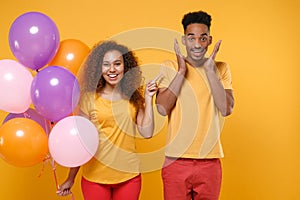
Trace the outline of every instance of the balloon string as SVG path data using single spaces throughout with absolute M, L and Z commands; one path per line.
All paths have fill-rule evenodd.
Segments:
M 40 174 L 39 173 L 38 177 L 42 177 L 41 176 L 44 172 L 45 167 L 45 163 L 51 159 L 51 163 L 50 161 L 52 167 L 54 179 L 55 181 L 56 190 L 59 190 L 60 188 L 57 177 L 56 170 L 55 160 L 48 154 L 44 160 L 43 159 L 43 164 Z M 75 200 L 75 197 L 73 193 L 71 193 L 71 200 Z M 50 131 L 51 129 L 54 125 L 54 123 L 52 122 L 47 122 L 50 123 L 50 128 L 51 126 Z
M 57 190 L 59 190 L 59 186 L 57 178 L 56 171 L 55 162 L 53 158 L 51 164 L 52 165 L 53 173 L 56 187 Z
M 28 113 L 24 112 L 23 114 L 24 118 L 31 118 L 31 117 Z
M 46 130 L 45 131 L 48 138 L 49 136 L 49 135 L 53 127 L 53 126 L 52 122 L 48 121 L 49 120 L 44 119 L 45 127 Z
M 44 172 L 45 167 L 45 163 L 50 159 L 50 157 L 48 154 L 43 161 L 42 164 L 43 162 L 42 168 L 38 176 L 39 177 L 41 177 Z
M 56 172 L 55 162 L 53 158 L 51 163 L 52 163 L 53 172 L 56 186 L 56 189 L 59 190 L 60 188 L 59 184 L 58 183 Z M 71 193 L 71 200 L 75 200 L 75 197 L 73 193 Z

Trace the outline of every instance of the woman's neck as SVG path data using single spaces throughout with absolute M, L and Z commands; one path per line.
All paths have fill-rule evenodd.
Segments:
M 114 87 L 106 86 L 104 87 L 103 87 L 99 93 L 99 97 L 100 96 L 105 99 L 111 100 L 113 101 L 123 99 L 123 96 L 121 92 L 120 87 Z

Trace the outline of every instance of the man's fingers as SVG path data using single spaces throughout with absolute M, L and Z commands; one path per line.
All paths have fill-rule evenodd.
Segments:
M 176 38 L 174 40 L 174 50 L 176 54 L 177 55 L 181 56 L 181 52 L 180 51 L 178 42 Z
M 175 37 L 174 42 L 174 50 L 176 54 L 177 58 L 182 58 L 180 59 L 186 60 L 186 57 L 182 55 L 180 49 L 177 39 Z
M 210 57 L 214 60 L 219 50 L 222 40 L 220 40 L 215 44 L 214 49 Z

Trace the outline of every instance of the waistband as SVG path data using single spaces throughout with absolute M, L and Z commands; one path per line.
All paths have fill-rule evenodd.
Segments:
M 171 160 L 175 161 L 174 160 L 191 161 L 197 161 L 201 162 L 202 161 L 204 162 L 209 161 L 213 161 L 220 160 L 220 158 L 186 158 L 176 157 L 172 157 L 166 156 L 165 159 Z

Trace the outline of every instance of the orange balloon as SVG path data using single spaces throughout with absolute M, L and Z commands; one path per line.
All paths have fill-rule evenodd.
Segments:
M 84 43 L 79 40 L 73 39 L 67 39 L 62 41 L 61 40 L 60 45 L 58 51 L 54 57 L 51 62 L 48 63 L 49 66 L 60 66 L 65 68 L 69 70 L 76 76 L 79 68 L 80 68 L 81 64 L 87 55 L 90 51 L 90 48 Z
M 44 130 L 37 122 L 28 118 L 15 118 L 10 120 L 3 124 L 0 128 L 0 157 L 10 164 L 20 167 L 25 167 L 32 166 L 41 162 L 47 157 L 48 151 L 48 139 Z

